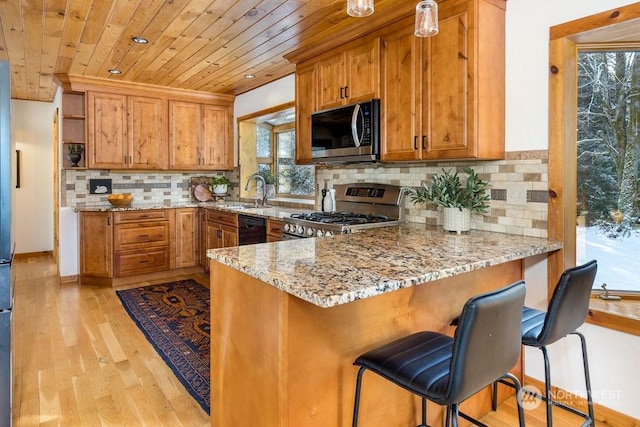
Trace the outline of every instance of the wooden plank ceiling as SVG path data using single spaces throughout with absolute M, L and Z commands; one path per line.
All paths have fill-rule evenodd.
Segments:
M 346 0 L 0 0 L 0 59 L 9 59 L 12 72 L 12 99 L 51 101 L 56 92 L 55 73 L 89 76 L 218 93 L 239 94 L 291 73 L 295 67 L 282 57 L 291 51 L 321 43 L 331 47 L 347 37 L 358 36 L 386 22 L 411 14 L 417 1 L 395 0 L 377 0 L 375 14 L 366 18 L 351 18 L 346 13 Z M 150 40 L 146 45 L 135 44 L 132 40 L 136 35 Z M 121 74 L 111 75 L 109 69 L 119 69 Z M 245 74 L 255 74 L 255 79 L 245 79 Z

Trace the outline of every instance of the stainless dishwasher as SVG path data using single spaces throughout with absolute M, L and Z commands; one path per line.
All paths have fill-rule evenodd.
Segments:
M 264 218 L 238 214 L 238 245 L 246 245 L 266 242 L 266 221 Z

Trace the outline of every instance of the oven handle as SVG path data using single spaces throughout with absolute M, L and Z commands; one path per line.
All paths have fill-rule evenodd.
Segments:
M 360 147 L 361 143 L 361 137 L 358 133 L 357 124 L 358 126 L 358 120 L 361 114 L 360 104 L 355 104 L 352 116 L 351 125 L 351 129 L 355 147 Z

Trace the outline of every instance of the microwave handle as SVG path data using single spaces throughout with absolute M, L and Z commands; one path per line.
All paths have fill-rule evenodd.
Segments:
M 355 147 L 360 147 L 361 143 L 361 137 L 358 133 L 357 125 L 358 123 L 358 119 L 360 115 L 360 112 L 361 108 L 359 103 L 354 106 L 354 110 L 352 116 L 351 125 L 351 129 Z

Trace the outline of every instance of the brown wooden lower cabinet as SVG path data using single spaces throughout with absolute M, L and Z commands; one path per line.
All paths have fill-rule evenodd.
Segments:
M 79 230 L 80 240 L 80 284 L 113 286 L 123 284 L 132 283 L 137 280 L 146 280 L 148 275 L 158 274 L 160 278 L 162 273 L 180 268 L 197 267 L 197 229 L 197 208 L 182 208 L 178 209 L 159 209 L 107 212 L 80 212 Z
M 282 240 L 282 221 L 270 218 L 267 221 L 267 243 L 276 242 Z

